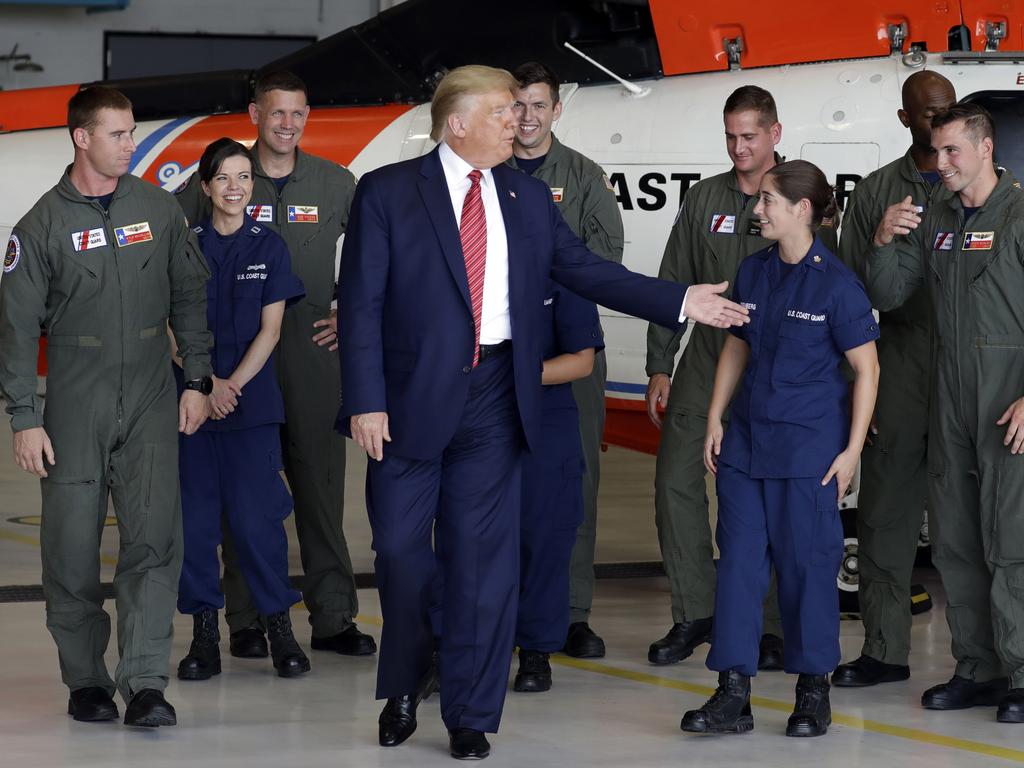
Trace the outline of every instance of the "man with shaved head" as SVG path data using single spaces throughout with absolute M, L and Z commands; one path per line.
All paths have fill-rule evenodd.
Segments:
M 919 289 L 903 306 L 880 314 L 881 337 L 878 346 L 881 374 L 874 422 L 862 458 L 862 473 L 857 522 L 861 612 L 865 628 L 865 640 L 860 658 L 838 667 L 833 676 L 834 685 L 857 687 L 908 679 L 911 623 L 910 584 L 927 492 L 927 460 L 930 380 L 933 368 L 931 308 L 926 288 Z M 872 247 L 872 235 L 890 203 L 910 197 L 922 212 L 950 194 L 942 185 L 936 167 L 936 153 L 931 146 L 931 118 L 957 101 L 952 83 L 938 73 L 926 70 L 914 73 L 904 82 L 898 120 L 911 131 L 912 145 L 904 156 L 862 179 L 851 195 L 844 219 L 838 255 L 863 275 L 863 267 Z

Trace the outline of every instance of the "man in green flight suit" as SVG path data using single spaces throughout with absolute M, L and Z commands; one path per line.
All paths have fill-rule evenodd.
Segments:
M 694 328 L 673 376 L 673 367 L 682 335 L 653 325 L 648 328 L 646 372 L 650 378 L 646 395 L 648 416 L 662 432 L 656 465 L 655 508 L 660 547 L 671 590 L 673 626 L 665 636 L 651 644 L 647 660 L 654 664 L 671 664 L 689 657 L 697 646 L 710 640 L 714 606 L 715 572 L 703 457 L 707 410 L 718 358 L 726 333 L 710 327 Z M 775 102 L 769 91 L 750 85 L 737 88 L 726 100 L 723 112 L 727 152 L 734 165 L 730 171 L 702 180 L 689 189 L 671 231 L 659 271 L 659 278 L 685 283 L 733 281 L 741 260 L 771 244 L 760 236 L 760 223 L 753 215 L 762 176 L 782 159 L 774 151 L 783 136 Z M 764 628 L 759 669 L 770 670 L 782 669 L 782 632 L 774 580 L 764 603 Z M 835 250 L 835 222 L 825 221 L 819 233 L 828 248 Z
M 937 346 L 928 455 L 930 528 L 934 562 L 940 572 L 947 597 L 947 614 L 956 666 L 953 679 L 924 691 L 923 707 L 944 710 L 998 704 L 998 722 L 1024 723 L 1024 476 L 1024 231 L 1024 193 L 1011 173 L 994 165 L 994 127 L 990 116 L 980 104 L 957 104 L 932 118 L 931 146 L 937 150 L 936 167 L 947 190 L 956 194 L 919 215 L 911 194 L 890 206 L 876 229 L 868 265 L 868 293 L 881 312 L 897 308 L 926 282 L 930 293 Z
M 67 122 L 75 158 L 57 185 L 45 194 L 15 227 L 6 250 L 0 290 L 0 386 L 10 415 L 17 465 L 41 478 L 42 518 L 40 534 L 47 624 L 57 646 L 63 682 L 71 691 L 67 712 L 80 722 L 117 719 L 114 686 L 103 659 L 110 635 L 110 618 L 102 606 L 99 549 L 109 497 L 113 502 L 120 540 L 114 583 L 120 659 L 115 675 L 116 687 L 126 702 L 125 725 L 152 727 L 177 724 L 174 708 L 164 699 L 182 551 L 177 430 L 191 435 L 207 419 L 212 338 L 206 324 L 206 281 L 210 273 L 181 212 L 170 195 L 128 173 L 134 148 L 132 103 L 115 89 L 97 86 L 79 92 L 69 101 Z M 187 387 L 179 402 L 169 362 L 168 322 L 182 355 Z M 38 398 L 36 368 L 40 330 L 46 330 L 49 345 L 46 405 Z
M 878 346 L 881 374 L 874 423 L 862 457 L 857 521 L 859 572 L 859 602 L 866 635 L 860 657 L 835 669 L 831 682 L 836 686 L 859 687 L 908 679 L 911 629 L 910 584 L 927 493 L 928 413 L 932 372 L 932 313 L 927 290 L 921 287 L 901 308 L 880 315 L 881 336 Z M 924 212 L 949 195 L 935 170 L 936 154 L 931 146 L 931 117 L 956 103 L 954 87 L 945 77 L 929 69 L 913 73 L 903 84 L 899 121 L 911 131 L 912 145 L 905 155 L 867 176 L 857 184 L 846 207 L 838 256 L 864 279 L 875 229 L 891 203 L 909 196 Z
M 256 82 L 249 112 L 259 136 L 253 148 L 255 180 L 248 215 L 282 235 L 291 254 L 293 268 L 305 286 L 306 296 L 286 310 L 275 358 L 285 406 L 282 442 L 285 471 L 294 500 L 295 520 L 304 572 L 303 594 L 312 627 L 311 648 L 362 656 L 377 651 L 372 637 L 359 631 L 354 622 L 358 609 L 356 583 L 342 526 L 345 470 L 345 439 L 334 430 L 340 390 L 335 311 L 331 307 L 334 292 L 336 245 L 345 230 L 356 182 L 348 169 L 298 149 L 309 112 L 307 88 L 301 79 L 286 71 L 262 75 Z M 242 657 L 267 657 L 267 646 L 259 616 L 241 576 L 229 537 L 224 538 L 226 620 L 231 631 L 231 654 Z M 196 174 L 175 194 L 190 221 L 201 221 L 210 211 Z
M 568 225 L 590 250 L 606 259 L 621 263 L 624 241 L 621 215 L 612 186 L 600 166 L 578 152 L 562 144 L 551 132 L 552 123 L 562 114 L 558 79 L 546 65 L 529 61 L 512 73 L 521 86 L 516 96 L 516 132 L 510 164 L 546 182 L 551 189 L 554 202 Z M 601 443 L 605 419 L 604 397 L 607 368 L 605 352 L 596 353 L 592 375 L 571 384 L 579 413 L 580 430 L 587 470 L 583 479 L 584 521 L 578 528 L 570 568 L 570 622 L 564 649 L 569 656 L 592 658 L 605 656 L 604 641 L 589 627 L 593 590 Z

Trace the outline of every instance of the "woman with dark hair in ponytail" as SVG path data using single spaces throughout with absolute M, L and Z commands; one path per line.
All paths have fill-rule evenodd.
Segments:
M 718 509 L 717 542 L 720 549 L 712 646 L 706 665 L 719 673 L 719 688 L 702 708 L 685 713 L 681 728 L 693 732 L 744 732 L 754 728 L 750 708 L 750 678 L 757 673 L 762 601 L 769 585 L 770 565 L 775 565 L 785 638 L 784 671 L 798 675 L 795 708 L 785 731 L 790 736 L 822 736 L 831 722 L 828 675 L 840 661 L 838 596 L 835 581 L 844 544 L 838 506 L 853 477 L 873 409 L 879 372 L 874 341 L 880 335 L 862 284 L 814 235 L 819 225 L 836 213 L 835 199 L 823 172 L 811 163 L 796 159 L 776 166 L 763 177 L 754 213 L 760 218 L 762 236 L 776 243 L 744 260 L 738 270 L 732 299 L 749 308 L 751 323 L 730 330 L 719 360 L 708 416 L 704 463 L 717 477 Z M 845 358 L 855 373 L 851 407 L 848 383 L 839 366 Z M 723 433 L 722 418 L 732 400 L 728 431 Z

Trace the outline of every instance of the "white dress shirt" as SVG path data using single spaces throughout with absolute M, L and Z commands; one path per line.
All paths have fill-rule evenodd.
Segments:
M 504 222 L 491 169 L 481 169 L 481 194 L 486 218 L 487 240 L 481 319 L 480 344 L 496 344 L 511 338 L 511 327 L 509 311 L 508 264 L 508 245 Z M 468 175 L 474 168 L 450 148 L 445 142 L 439 144 L 439 155 L 445 176 L 457 225 L 460 225 L 465 197 L 472 186 Z

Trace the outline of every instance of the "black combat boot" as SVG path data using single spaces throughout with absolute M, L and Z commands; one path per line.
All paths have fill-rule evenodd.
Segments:
M 519 649 L 519 668 L 514 680 L 513 690 L 517 692 L 539 692 L 548 691 L 552 684 L 551 670 L 548 653 L 523 649 Z
M 699 733 L 741 733 L 753 730 L 753 721 L 750 706 L 750 677 L 735 671 L 719 672 L 719 686 L 707 703 L 699 709 L 686 712 L 680 726 L 683 731 Z
M 289 613 L 283 611 L 266 617 L 267 634 L 274 667 L 280 677 L 294 677 L 309 671 L 311 668 L 309 660 L 296 641 L 293 634 Z
M 218 611 L 207 609 L 193 615 L 193 638 L 188 654 L 179 662 L 177 676 L 180 680 L 206 680 L 221 673 L 221 661 L 219 647 L 220 638 L 218 624 Z
M 793 737 L 809 737 L 825 735 L 831 722 L 831 711 L 829 697 L 830 686 L 827 675 L 800 674 L 796 686 L 796 699 L 794 711 L 787 723 L 786 735 Z

